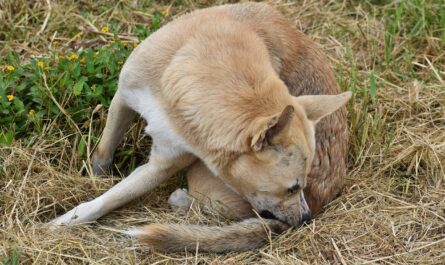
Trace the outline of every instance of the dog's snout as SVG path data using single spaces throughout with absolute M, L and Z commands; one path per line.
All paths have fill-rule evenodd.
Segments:
M 309 224 L 312 222 L 312 215 L 309 211 L 309 213 L 304 213 L 302 217 L 302 223 Z
M 268 219 L 273 219 L 277 220 L 276 216 L 271 212 L 267 210 L 264 210 L 260 212 L 260 216 L 263 218 Z

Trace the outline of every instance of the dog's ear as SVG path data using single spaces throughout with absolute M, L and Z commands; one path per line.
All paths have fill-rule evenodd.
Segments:
M 275 137 L 285 130 L 288 126 L 293 116 L 294 111 L 294 107 L 291 105 L 287 105 L 281 113 L 274 115 L 270 117 L 262 118 L 257 121 L 257 126 L 251 141 L 251 147 L 254 151 L 258 151 L 262 149 L 266 145 L 271 143 L 274 137 Z
M 335 111 L 345 104 L 351 97 L 352 93 L 348 91 L 337 95 L 308 95 L 295 97 L 293 101 L 303 107 L 308 119 L 315 123 L 317 123 L 319 120 Z

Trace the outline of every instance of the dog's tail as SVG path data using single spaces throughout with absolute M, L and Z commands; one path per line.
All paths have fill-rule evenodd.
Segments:
M 279 234 L 290 227 L 280 221 L 268 219 L 251 218 L 231 225 L 220 227 L 215 226 L 213 227 L 196 225 L 166 224 L 154 224 L 128 231 L 125 233 L 137 238 L 146 243 L 152 248 L 159 251 L 172 252 L 178 252 L 186 250 L 194 252 L 197 248 L 201 251 L 221 253 L 235 251 L 244 251 L 264 246 L 274 235 Z

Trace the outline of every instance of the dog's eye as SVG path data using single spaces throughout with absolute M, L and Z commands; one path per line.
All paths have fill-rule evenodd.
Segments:
M 293 187 L 288 188 L 288 194 L 293 194 L 297 192 L 301 189 L 300 185 L 298 183 L 292 186 Z

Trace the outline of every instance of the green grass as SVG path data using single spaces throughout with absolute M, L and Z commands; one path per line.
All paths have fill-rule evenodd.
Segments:
M 41 134 L 45 123 L 60 119 L 60 115 L 69 114 L 63 118 L 69 123 L 79 124 L 89 119 L 92 111 L 97 104 L 108 106 L 116 89 L 118 76 L 122 65 L 133 48 L 133 43 L 124 44 L 118 40 L 110 44 L 94 50 L 90 48 L 70 53 L 53 53 L 44 57 L 22 61 L 17 53 L 9 52 L 3 59 L 5 65 L 0 81 L 1 110 L 3 115 L 0 121 L 3 131 L 14 135 L 16 139 L 20 138 L 25 139 L 29 137 Z
M 154 11 L 142 6 L 151 6 L 151 1 L 142 1 L 139 6 L 132 7 L 129 11 L 136 11 L 146 16 L 148 24 L 137 23 L 133 25 L 131 38 L 124 34 L 122 40 L 118 34 L 123 29 L 121 21 L 105 21 L 96 29 L 107 33 L 90 33 L 79 32 L 75 24 L 63 23 L 54 27 L 63 29 L 68 38 L 62 37 L 50 42 L 29 36 L 29 32 L 23 30 L 14 24 L 21 16 L 30 15 L 30 21 L 35 22 L 44 18 L 43 12 L 31 12 L 34 4 L 22 2 L 22 7 L 11 23 L 5 23 L 0 34 L 6 38 L 2 49 L 6 54 L 0 57 L 0 113 L 0 144 L 11 145 L 18 140 L 27 146 L 33 145 L 38 138 L 44 135 L 54 136 L 56 131 L 68 133 L 76 144 L 76 153 L 79 158 L 86 158 L 87 135 L 90 131 L 90 121 L 93 110 L 99 106 L 107 108 L 117 87 L 118 76 L 123 63 L 137 44 L 159 28 L 166 18 L 165 8 Z M 86 21 L 92 17 L 103 16 L 110 12 L 108 5 L 101 3 L 91 3 L 80 8 L 78 16 Z M 30 41 L 30 46 L 40 47 L 48 44 L 43 53 L 21 56 L 5 44 L 24 40 Z M 129 170 L 133 169 L 141 159 L 134 159 L 134 151 L 129 150 L 119 153 L 121 164 L 128 165 L 128 160 L 131 160 Z M 68 5 L 58 11 L 65 12 L 75 10 L 76 6 Z M 6 1 L 5 6 L 15 10 L 16 6 L 12 1 Z M 90 137 L 94 144 L 100 136 L 95 134 Z M 122 3 L 115 2 L 115 8 L 126 8 Z M 93 47 L 87 48 L 91 40 Z M 62 14 L 69 18 L 73 16 Z
M 13 247 L 12 252 L 9 257 L 6 257 L 2 258 L 2 265 L 19 265 L 20 263 L 20 252 L 18 248 L 14 248 Z

